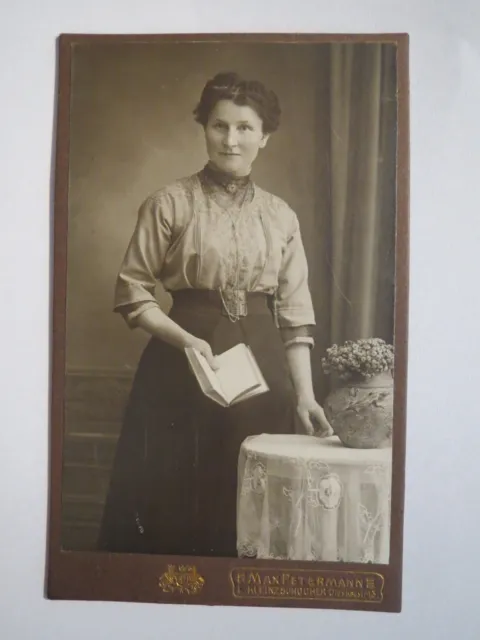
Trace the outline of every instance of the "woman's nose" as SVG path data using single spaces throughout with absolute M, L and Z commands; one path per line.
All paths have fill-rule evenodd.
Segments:
M 235 129 L 228 129 L 226 132 L 224 140 L 224 144 L 229 148 L 236 146 L 238 139 L 237 133 Z

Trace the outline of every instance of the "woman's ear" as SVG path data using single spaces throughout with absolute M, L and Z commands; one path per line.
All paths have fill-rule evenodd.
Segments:
M 266 145 L 270 136 L 270 134 L 264 134 L 261 141 L 259 146 L 260 148 L 264 148 Z

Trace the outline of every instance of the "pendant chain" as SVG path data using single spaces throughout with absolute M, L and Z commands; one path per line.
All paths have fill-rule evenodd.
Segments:
M 238 234 L 237 227 L 237 223 L 241 218 L 249 190 L 247 187 L 243 196 L 238 212 L 233 215 L 229 208 L 219 205 L 228 215 L 232 225 L 232 230 L 235 244 L 236 254 L 236 266 L 233 287 L 229 287 L 230 291 L 228 295 L 230 300 L 234 302 L 236 309 L 236 313 L 231 311 L 228 301 L 225 300 L 224 291 L 220 287 L 219 291 L 223 306 L 228 317 L 231 322 L 237 322 L 244 314 L 240 313 L 240 306 L 243 301 L 243 306 L 246 310 L 246 291 L 240 292 L 240 255 Z M 242 295 L 245 296 L 242 301 Z

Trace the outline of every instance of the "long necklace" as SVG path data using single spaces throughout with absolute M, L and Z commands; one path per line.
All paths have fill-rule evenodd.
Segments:
M 246 316 L 248 311 L 247 306 L 247 298 L 245 289 L 240 289 L 240 256 L 239 241 L 237 225 L 242 219 L 243 210 L 247 199 L 248 189 L 246 189 L 241 202 L 238 213 L 233 214 L 228 207 L 223 207 L 216 201 L 228 216 L 231 222 L 232 228 L 232 232 L 235 244 L 235 271 L 232 285 L 228 287 L 228 282 L 225 289 L 219 288 L 220 295 L 224 309 L 228 317 L 231 322 L 236 322 L 242 317 Z
M 231 285 L 224 288 L 220 287 L 218 289 L 224 310 L 231 322 L 236 322 L 242 317 L 246 316 L 248 311 L 247 306 L 247 291 L 244 289 L 240 289 L 240 254 L 238 234 L 236 221 L 241 221 L 246 201 L 252 192 L 253 186 L 251 182 L 245 185 L 245 189 L 240 203 L 238 213 L 232 214 L 230 207 L 222 204 L 211 186 L 205 185 L 210 190 L 210 195 L 217 205 L 230 219 L 235 243 L 235 261 L 236 263 L 233 281 Z M 256 277 L 250 289 L 254 289 L 257 284 L 260 280 L 266 268 L 272 248 L 272 241 L 269 230 L 262 211 L 260 210 L 259 215 L 266 244 L 266 252 L 262 267 Z M 219 183 L 211 176 L 209 171 L 204 171 L 204 175 L 209 181 Z M 228 193 L 231 190 L 225 189 Z M 209 169 L 208 165 L 205 169 Z

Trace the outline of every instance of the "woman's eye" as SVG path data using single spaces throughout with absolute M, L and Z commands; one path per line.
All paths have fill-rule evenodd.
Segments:
M 245 131 L 253 129 L 248 125 L 240 125 L 239 128 L 240 131 Z

